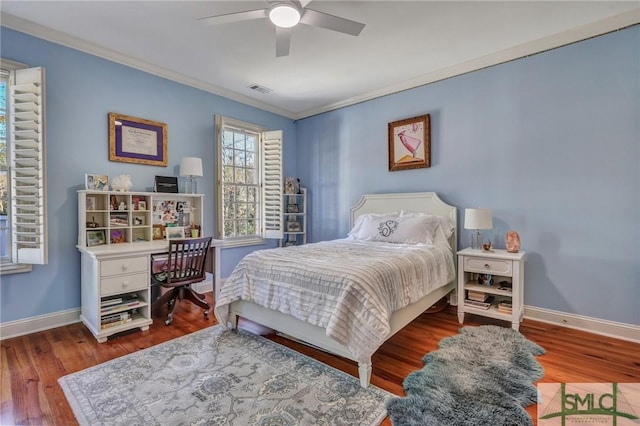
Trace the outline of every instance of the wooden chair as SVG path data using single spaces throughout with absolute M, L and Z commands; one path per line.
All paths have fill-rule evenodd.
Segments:
M 198 306 L 204 309 L 204 316 L 208 317 L 210 306 L 206 301 L 205 296 L 196 292 L 191 288 L 191 284 L 204 281 L 206 276 L 205 271 L 206 261 L 212 237 L 180 239 L 170 240 L 169 251 L 165 260 L 161 264 L 156 261 L 152 264 L 152 279 L 154 284 L 158 284 L 165 288 L 171 289 L 163 294 L 154 302 L 154 306 L 168 303 L 169 311 L 165 324 L 171 324 L 177 300 L 187 299 Z

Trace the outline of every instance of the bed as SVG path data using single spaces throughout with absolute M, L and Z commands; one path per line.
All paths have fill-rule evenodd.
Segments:
M 456 280 L 455 265 L 457 218 L 457 208 L 445 203 L 433 192 L 364 195 L 351 210 L 350 220 L 351 230 L 348 238 L 297 246 L 255 251 L 242 259 L 229 277 L 216 292 L 215 314 L 219 323 L 237 327 L 239 316 L 326 351 L 357 362 L 361 387 L 369 386 L 372 368 L 371 356 L 381 344 L 454 289 Z M 423 245 L 422 228 L 429 227 L 424 233 L 435 236 Z M 374 225 L 380 238 L 369 239 Z

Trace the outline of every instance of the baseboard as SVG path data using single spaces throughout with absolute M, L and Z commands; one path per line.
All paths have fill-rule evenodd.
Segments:
M 49 314 L 32 317 L 19 320 L 0 323 L 0 340 L 3 340 L 24 335 L 46 330 L 80 322 L 80 318 L 81 308 L 75 308 Z
M 640 326 L 633 325 L 605 320 L 529 306 L 525 306 L 525 318 L 533 320 L 588 332 L 628 341 L 640 343 Z M 63 311 L 4 323 L 0 323 L 0 340 L 7 339 L 80 322 L 80 308 Z M 193 285 L 194 289 L 201 293 L 213 292 L 213 281 L 209 275 L 207 281 Z
M 524 318 L 533 320 L 579 330 L 623 340 L 640 343 L 640 326 L 600 319 L 530 306 L 525 306 Z
M 207 277 L 205 281 L 198 283 L 192 284 L 192 287 L 196 292 L 201 293 L 212 293 L 213 291 L 213 275 L 209 273 L 205 273 Z

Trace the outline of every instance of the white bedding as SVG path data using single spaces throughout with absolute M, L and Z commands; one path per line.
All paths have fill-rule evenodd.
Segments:
M 386 339 L 390 332 L 389 319 L 393 312 L 418 300 L 427 294 L 453 280 L 455 276 L 454 259 L 451 248 L 445 243 L 430 245 L 412 245 L 339 239 L 299 246 L 255 251 L 241 260 L 222 287 L 216 301 L 216 318 L 224 320 L 229 318 L 229 303 L 242 299 L 283 313 L 326 329 L 327 336 L 343 344 L 358 361 L 366 361 Z

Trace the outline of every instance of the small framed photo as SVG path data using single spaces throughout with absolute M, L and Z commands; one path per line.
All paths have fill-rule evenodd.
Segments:
M 86 243 L 88 247 L 102 245 L 106 244 L 106 238 L 104 230 L 90 230 L 86 232 Z
M 137 206 L 138 204 L 138 210 L 142 210 L 143 211 L 147 210 L 146 200 L 139 200 Z
M 97 210 L 97 197 L 93 196 L 86 196 L 86 210 L 89 211 Z
M 133 225 L 136 226 L 140 226 L 144 225 L 144 217 L 141 217 L 137 216 L 133 218 Z
M 102 191 L 107 191 L 109 188 L 109 179 L 108 175 L 85 174 L 85 186 L 87 190 Z
M 166 238 L 167 240 L 174 239 L 184 239 L 185 237 L 185 232 L 184 227 L 177 227 L 173 226 L 175 227 L 166 227 L 165 230 Z
M 152 239 L 155 240 L 161 240 L 165 238 L 165 226 L 160 224 L 154 224 L 153 226 L 153 230 Z
M 300 223 L 296 221 L 289 221 L 291 222 L 287 222 L 287 231 L 290 232 L 300 232 L 301 230 Z
M 298 204 L 288 204 L 287 207 L 287 212 L 290 213 L 299 213 L 299 208 Z

